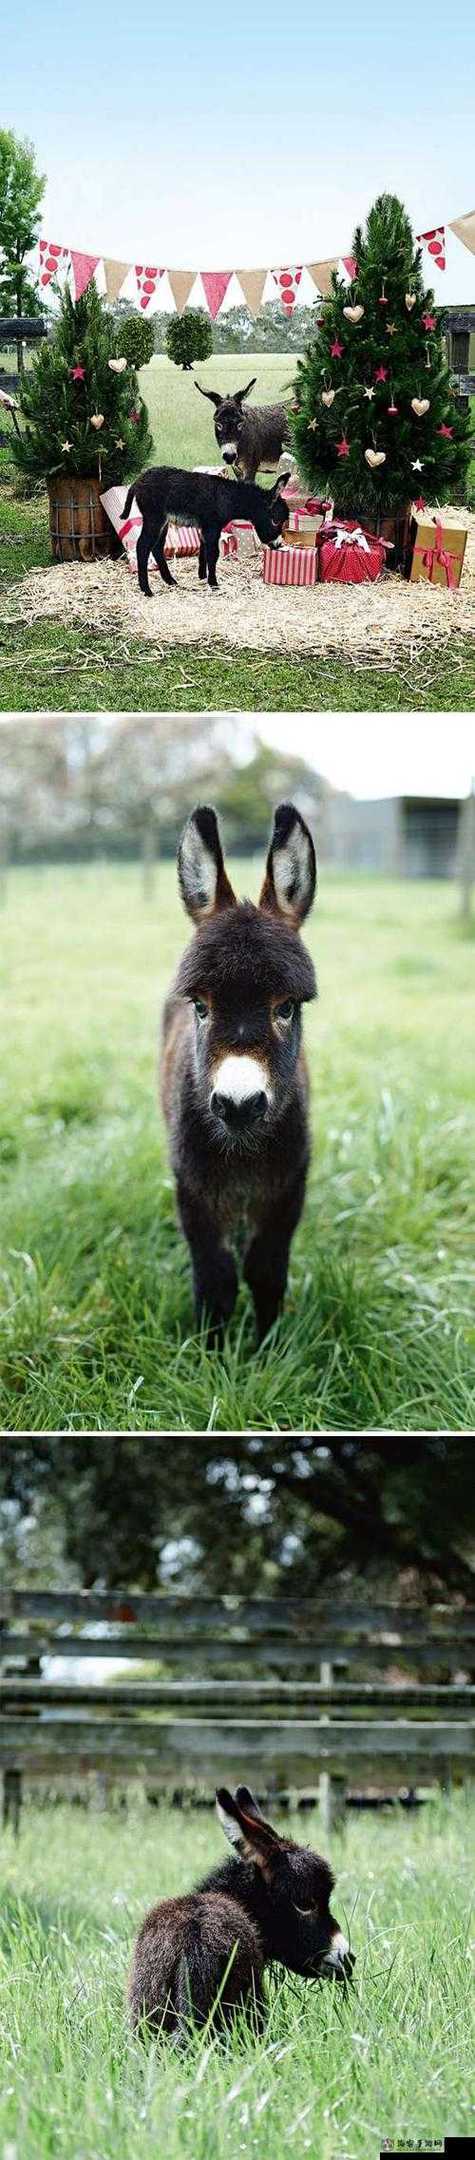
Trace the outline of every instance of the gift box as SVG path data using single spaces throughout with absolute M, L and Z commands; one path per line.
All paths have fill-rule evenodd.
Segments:
M 133 573 L 137 572 L 136 551 L 137 542 L 142 526 L 142 518 L 137 506 L 133 503 L 130 517 L 124 522 L 123 511 L 127 491 L 126 487 L 111 487 L 101 497 L 101 501 L 113 526 L 125 548 L 129 570 Z M 170 524 L 164 550 L 166 558 L 194 556 L 199 552 L 201 536 L 198 528 Z M 152 554 L 149 560 L 149 571 L 154 572 L 158 567 Z
M 263 547 L 263 579 L 268 584 L 286 586 L 300 586 L 311 587 L 316 585 L 318 577 L 318 558 L 316 549 L 294 547 L 293 545 L 275 548 Z
M 412 557 L 410 571 L 410 581 L 427 580 L 432 583 L 454 590 L 460 585 L 467 538 L 466 529 L 443 525 L 442 518 L 431 518 L 425 513 L 414 517 L 411 529 Z
M 381 575 L 388 545 L 382 538 L 364 530 L 355 520 L 324 525 L 319 535 L 317 543 L 320 580 L 344 583 L 373 581 Z
M 289 511 L 288 532 L 291 544 L 294 546 L 315 548 L 317 534 L 320 530 L 324 522 L 323 513 L 308 514 L 308 510 L 296 509 Z
M 240 539 L 245 534 L 249 536 L 254 546 L 254 550 L 258 549 L 259 545 L 254 527 L 249 520 L 233 520 L 223 529 L 221 537 L 221 552 L 225 559 L 238 556 Z

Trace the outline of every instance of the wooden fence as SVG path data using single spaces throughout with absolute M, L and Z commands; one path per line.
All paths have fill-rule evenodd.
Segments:
M 122 1788 L 138 1778 L 150 1794 L 191 1791 L 210 1794 L 216 1782 L 248 1781 L 274 1797 L 291 1788 L 320 1794 L 328 1830 L 342 1811 L 347 1791 L 385 1793 L 468 1777 L 474 1770 L 475 1608 L 366 1605 L 332 1606 L 309 1600 L 198 1598 L 157 1595 L 0 1591 L 0 1763 L 4 1776 L 4 1813 L 18 1822 L 24 1780 L 58 1790 L 72 1782 L 81 1787 L 91 1771 Z M 98 1659 L 126 1662 L 105 1684 L 67 1671 L 72 1661 Z M 65 1676 L 47 1678 L 43 1664 L 54 1656 L 65 1662 Z M 99 1621 L 108 1632 L 91 1632 Z

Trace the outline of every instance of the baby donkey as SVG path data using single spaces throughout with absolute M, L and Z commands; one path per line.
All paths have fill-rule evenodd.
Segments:
M 290 1243 L 302 1210 L 310 1148 L 307 1111 L 308 1077 L 302 1048 L 301 1007 L 317 993 L 313 964 L 297 933 L 314 900 L 317 861 L 310 832 L 296 808 L 283 802 L 276 811 L 259 905 L 237 901 L 226 873 L 215 812 L 211 807 L 198 807 L 187 822 L 178 849 L 178 874 L 184 904 L 196 927 L 196 936 L 184 952 L 164 1013 L 162 1061 L 162 1102 L 169 1130 L 180 1217 L 191 1250 L 197 1321 L 205 1315 L 210 1333 L 218 1340 L 235 1306 L 238 1283 L 236 1263 L 228 1241 L 243 1235 L 244 1275 L 254 1298 L 259 1342 L 275 1321 L 286 1289 Z
M 184 2042 L 192 2023 L 202 2027 L 213 2018 L 229 2027 L 237 2011 L 244 2010 L 259 2031 L 265 2023 L 264 1967 L 273 1961 L 308 1981 L 329 1977 L 339 1982 L 350 1980 L 355 1958 L 329 1907 L 334 1878 L 325 1859 L 279 1834 L 267 1823 L 249 1789 L 243 1785 L 233 1795 L 223 1787 L 216 1793 L 217 1818 L 234 1851 L 234 1857 L 211 1871 L 192 1893 L 160 1902 L 147 1914 L 137 1938 L 129 1986 L 130 2015 L 134 2025 L 146 2024 Z
M 201 532 L 198 575 L 201 580 L 208 580 L 210 588 L 217 589 L 216 565 L 218 560 L 221 534 L 231 520 L 240 520 L 253 525 L 262 544 L 275 547 L 288 523 L 289 509 L 280 491 L 289 477 L 287 473 L 280 476 L 270 490 L 238 480 L 231 483 L 220 475 L 160 467 L 147 469 L 128 489 L 122 519 L 128 519 L 134 498 L 142 517 L 142 529 L 137 542 L 137 566 L 140 589 L 145 596 L 151 596 L 148 574 L 149 557 L 153 553 L 162 579 L 169 587 L 177 584 L 168 567 L 164 551 L 169 521 L 173 519 L 198 527 Z

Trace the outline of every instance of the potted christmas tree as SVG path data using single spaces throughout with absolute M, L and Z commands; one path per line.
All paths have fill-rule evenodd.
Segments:
M 459 499 L 470 456 L 470 421 L 459 409 L 450 386 L 441 318 L 423 281 L 421 249 L 416 248 L 409 220 L 398 198 L 384 193 L 369 212 L 365 232 L 355 231 L 349 287 L 334 272 L 331 294 L 297 373 L 292 429 L 299 469 L 312 492 L 332 494 L 336 514 L 357 518 L 396 543 L 393 562 L 403 559 L 412 500 L 434 503 Z
M 31 370 L 23 376 L 20 401 L 23 429 L 13 448 L 14 459 L 21 472 L 45 481 L 49 498 L 52 547 L 56 559 L 82 559 L 111 551 L 115 538 L 99 497 L 106 488 L 138 473 L 150 457 L 152 444 L 146 407 L 140 395 L 135 368 L 121 351 L 121 325 L 115 324 L 93 282 L 77 302 L 65 288 L 53 335 L 40 349 Z

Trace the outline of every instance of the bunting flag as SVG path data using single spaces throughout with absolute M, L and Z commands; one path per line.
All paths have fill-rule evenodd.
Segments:
M 117 300 L 131 268 L 130 263 L 110 258 L 102 257 L 105 278 L 107 299 L 113 304 Z
M 140 300 L 140 308 L 145 311 L 149 306 L 155 295 L 158 282 L 163 275 L 163 269 L 155 266 L 135 264 L 135 272 Z
M 237 269 L 236 274 L 248 308 L 251 314 L 257 314 L 262 304 L 262 299 L 267 276 L 267 269 L 254 269 L 248 270 Z
M 79 300 L 92 280 L 100 258 L 76 251 L 71 249 L 71 262 L 73 278 L 74 294 L 75 301 Z
M 430 229 L 423 233 L 416 235 L 417 243 L 425 246 L 432 257 L 437 268 L 445 272 L 446 264 L 445 241 L 445 226 L 440 226 Z
M 41 239 L 39 243 L 40 271 L 40 285 L 46 287 L 57 273 L 62 262 L 69 258 L 69 249 Z
M 339 258 L 327 258 L 320 262 L 312 263 L 306 266 L 312 280 L 316 285 L 321 296 L 328 297 L 332 289 L 332 275 L 337 270 Z
M 200 272 L 207 305 L 213 321 L 218 313 L 227 292 L 233 271 L 219 272 L 204 272 Z
M 39 283 L 44 290 L 59 273 L 69 268 L 76 301 L 86 290 L 100 264 L 103 268 L 107 298 L 112 305 L 116 302 L 130 273 L 134 270 L 139 306 L 145 313 L 154 300 L 160 280 L 167 274 L 177 314 L 181 314 L 185 308 L 196 279 L 200 278 L 206 308 L 214 321 L 222 307 L 233 275 L 235 275 L 250 313 L 256 315 L 263 303 L 264 290 L 268 276 L 289 319 L 300 298 L 299 289 L 304 268 L 320 296 L 326 298 L 331 294 L 333 274 L 341 271 L 352 284 L 358 273 L 358 265 L 353 255 L 331 257 L 310 263 L 267 268 L 208 271 L 173 269 L 90 254 L 40 238 L 39 244 Z M 436 268 L 443 272 L 446 267 L 446 229 L 450 230 L 471 253 L 475 255 L 475 209 L 446 225 L 439 225 L 417 235 L 417 244 L 426 247 Z
M 168 276 L 176 308 L 178 314 L 182 314 L 187 304 L 188 299 L 197 274 L 194 270 L 168 270 Z
M 296 303 L 297 290 L 301 280 L 302 270 L 302 264 L 291 267 L 287 266 L 282 269 L 272 269 L 272 276 L 277 287 L 285 311 L 290 316 Z
M 475 253 L 475 210 L 456 220 L 450 224 L 449 228 L 466 247 L 473 253 Z

